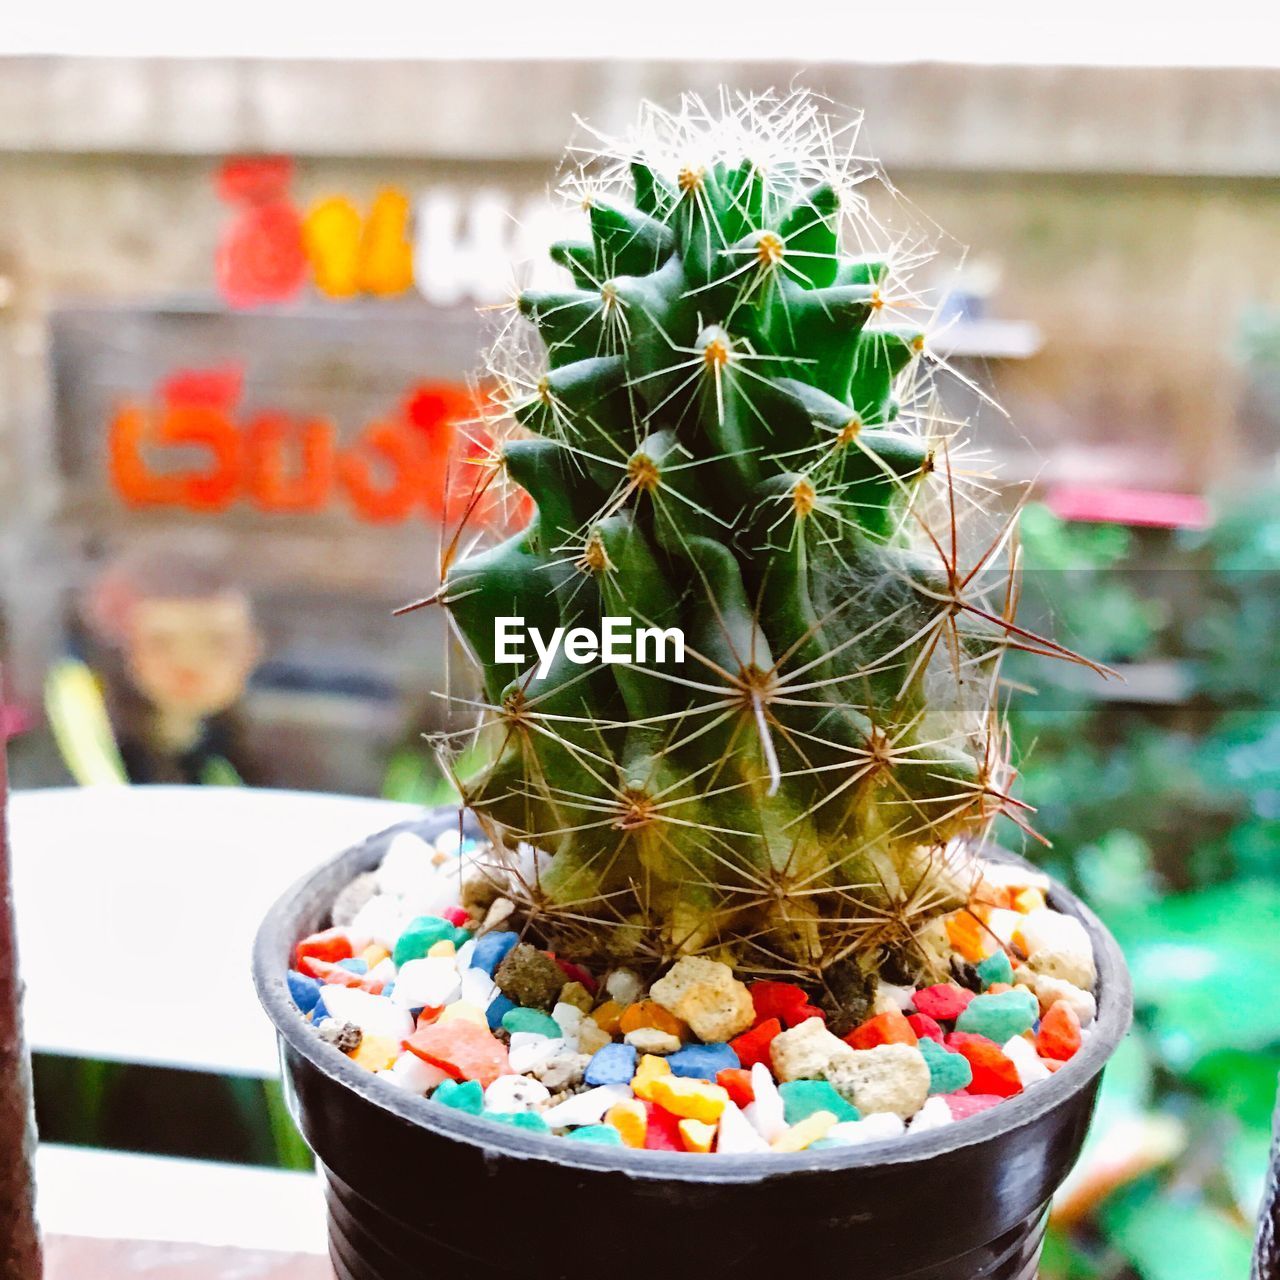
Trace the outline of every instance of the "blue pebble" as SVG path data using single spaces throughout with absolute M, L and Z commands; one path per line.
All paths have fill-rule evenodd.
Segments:
M 314 1024 L 319 1025 L 323 1020 L 332 1016 L 325 1005 L 322 993 L 314 1004 L 312 1011 L 312 1019 Z
M 726 1042 L 697 1045 L 688 1045 L 665 1058 L 675 1076 L 714 1080 L 719 1070 L 739 1068 L 741 1064 L 736 1052 Z
M 338 966 L 357 974 L 362 975 L 367 973 L 369 967 L 367 961 L 362 958 L 356 957 L 352 957 L 338 962 Z
M 289 969 L 287 976 L 287 982 L 290 995 L 301 1012 L 305 1015 L 315 1008 L 320 998 L 322 984 L 319 980 Z
M 491 1030 L 496 1030 L 500 1028 L 505 1014 L 516 1007 L 515 1002 L 503 994 L 499 993 L 488 1006 L 486 1013 L 487 1022 Z
M 622 1043 L 612 1043 L 603 1047 L 593 1055 L 585 1070 L 584 1079 L 587 1084 L 593 1086 L 630 1083 L 635 1074 L 637 1055 L 636 1047 Z
M 480 968 L 492 977 L 498 967 L 518 941 L 518 935 L 514 932 L 490 932 L 476 940 L 471 956 L 471 967 Z
M 390 998 L 394 991 L 396 985 L 394 981 L 386 983 L 381 993 L 382 997 Z

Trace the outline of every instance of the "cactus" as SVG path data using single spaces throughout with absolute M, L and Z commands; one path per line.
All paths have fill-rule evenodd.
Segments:
M 719 116 L 691 98 L 675 116 L 647 108 L 644 127 L 578 184 L 590 238 L 555 243 L 550 255 L 566 272 L 563 287 L 522 293 L 497 348 L 499 410 L 515 427 L 494 451 L 494 473 L 528 493 L 536 513 L 510 540 L 464 556 L 452 540 L 437 595 L 483 671 L 485 718 L 498 742 L 490 765 L 459 784 L 465 800 L 501 848 L 526 842 L 541 853 L 524 880 L 535 929 L 576 957 L 653 958 L 709 951 L 751 971 L 832 977 L 843 963 L 930 965 L 929 922 L 967 898 L 965 850 L 1003 811 L 1021 820 L 999 710 L 999 660 L 1010 646 L 1075 658 L 1013 623 L 1014 591 L 990 572 L 1013 559 L 1013 519 L 997 520 L 991 542 L 963 564 L 958 529 L 990 491 L 956 464 L 956 428 L 938 416 L 925 328 L 907 322 L 906 251 L 872 244 L 859 178 L 817 102 L 804 94 L 727 103 Z M 640 627 L 683 630 L 685 662 L 651 653 L 627 663 L 578 665 L 560 651 L 543 679 L 526 664 L 499 660 L 494 617 L 517 616 L 546 634 L 630 616 Z M 541 351 L 526 359 L 530 325 Z

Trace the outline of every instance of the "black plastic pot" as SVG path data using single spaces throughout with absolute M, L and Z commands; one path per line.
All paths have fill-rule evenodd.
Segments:
M 392 836 L 408 828 L 431 838 L 458 820 L 451 808 L 373 837 L 299 881 L 272 908 L 258 934 L 253 965 L 259 997 L 277 1027 L 289 1105 L 326 1178 L 331 1257 L 340 1280 L 417 1280 L 424 1277 L 580 1277 L 741 1280 L 770 1275 L 848 1276 L 857 1280 L 1028 1280 L 1035 1275 L 1049 1199 L 1080 1153 L 1104 1065 L 1129 1026 L 1131 987 L 1119 948 L 1094 915 L 1069 893 L 1055 887 L 1053 905 L 1083 920 L 1093 939 L 1099 968 L 1099 1016 L 1081 1051 L 1049 1080 L 973 1118 L 916 1137 L 793 1155 L 701 1157 L 591 1145 L 505 1128 L 407 1094 L 368 1073 L 317 1037 L 293 1005 L 285 984 L 286 967 L 297 939 L 322 926 L 336 894 L 354 875 L 377 864 Z

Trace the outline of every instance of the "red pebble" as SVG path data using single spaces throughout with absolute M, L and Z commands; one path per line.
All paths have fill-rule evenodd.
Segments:
M 918 1045 L 918 1037 L 903 1014 L 895 1009 L 870 1018 L 845 1037 L 845 1043 L 858 1050 L 870 1049 L 885 1044 L 904 1044 L 912 1046 Z
M 553 955 L 555 962 L 561 970 L 570 980 L 580 982 L 593 996 L 598 988 L 598 983 L 587 970 L 576 964 Z
M 755 1100 L 750 1070 L 739 1068 L 727 1068 L 717 1072 L 716 1083 L 726 1090 L 733 1102 L 740 1108 L 744 1108 Z
M 825 1022 L 826 1018 L 826 1012 L 818 1007 L 810 1004 L 806 1004 L 787 1011 L 785 1018 L 788 1028 L 797 1026 L 811 1018 L 816 1017 Z
M 645 1136 L 645 1149 L 669 1151 L 685 1151 L 679 1128 L 679 1117 L 652 1102 L 645 1102 L 647 1117 L 647 1124 Z
M 352 958 L 354 954 L 350 937 L 344 929 L 332 928 L 325 931 L 316 933 L 301 940 L 297 945 L 295 953 L 295 968 L 301 970 L 303 962 L 307 959 L 312 958 L 334 963 L 346 959 Z
M 1015 1065 L 994 1042 L 981 1035 L 955 1032 L 946 1036 L 944 1042 L 946 1047 L 960 1053 L 969 1061 L 974 1076 L 967 1090 L 976 1095 L 994 1095 L 1000 1097 L 1009 1097 L 1021 1092 L 1022 1088 Z
M 317 978 L 327 985 L 336 985 L 363 990 L 372 994 L 380 994 L 386 985 L 382 979 L 372 979 L 366 974 L 360 974 L 334 963 L 312 957 L 308 957 L 300 963 L 299 970 L 309 976 Z
M 1081 1028 L 1078 1016 L 1072 1007 L 1064 1001 L 1059 1000 L 1054 1002 L 1043 1016 L 1035 1042 L 1038 1054 L 1043 1058 L 1065 1061 L 1070 1059 L 1080 1047 L 1082 1042 Z
M 770 1045 L 773 1039 L 782 1032 L 782 1027 L 778 1017 L 771 1017 L 729 1042 L 730 1046 L 736 1054 L 742 1067 L 747 1068 L 761 1062 L 767 1066 L 771 1065 Z
M 809 1007 L 808 997 L 802 989 L 794 984 L 765 980 L 750 983 L 749 988 L 755 1009 L 757 1025 L 774 1017 L 789 1027 L 797 1024 L 804 1018 L 797 1018 L 799 1011 Z
M 922 1013 L 916 1013 L 907 1017 L 907 1022 L 916 1035 L 918 1040 L 929 1039 L 942 1042 L 944 1034 L 942 1027 L 934 1018 Z
M 1000 1096 L 979 1094 L 953 1093 L 941 1095 L 948 1106 L 955 1120 L 961 1120 L 997 1105 L 1004 1099 Z
M 445 908 L 441 914 L 448 922 L 456 927 L 460 927 L 467 924 L 469 919 L 469 913 L 460 906 L 451 906 Z
M 915 994 L 912 1002 L 917 1012 L 941 1022 L 956 1020 L 974 997 L 974 993 L 951 983 L 944 983 L 920 989 Z
M 420 1027 L 405 1041 L 405 1047 L 421 1059 L 446 1071 L 456 1079 L 477 1080 L 486 1087 L 499 1076 L 510 1072 L 507 1049 L 488 1030 L 468 1021 L 458 1019 L 447 1023 Z

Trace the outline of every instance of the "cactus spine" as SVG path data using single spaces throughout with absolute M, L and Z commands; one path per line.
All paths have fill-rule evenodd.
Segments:
M 820 974 L 851 960 L 866 967 L 891 951 L 917 969 L 929 965 L 928 922 L 966 897 L 961 839 L 981 836 L 1012 801 L 997 703 L 999 660 L 1010 644 L 1065 654 L 1012 623 L 1010 598 L 987 599 L 986 571 L 1011 542 L 1007 523 L 970 572 L 958 563 L 956 528 L 983 489 L 961 488 L 950 427 L 932 412 L 925 330 L 899 321 L 901 252 L 869 244 L 859 179 L 814 99 L 795 94 L 727 104 L 718 116 L 693 99 L 675 116 L 648 107 L 645 125 L 583 188 L 589 238 L 557 242 L 550 254 L 567 273 L 563 288 L 523 293 L 501 344 L 501 409 L 517 427 L 494 454 L 501 475 L 530 495 L 537 513 L 514 538 L 448 563 L 438 597 L 479 662 L 498 749 L 489 768 L 462 783 L 465 800 L 502 846 L 525 841 L 545 855 L 526 887 L 542 934 L 578 956 L 667 957 L 713 951 L 752 971 Z M 578 666 L 561 652 L 544 678 L 494 651 L 494 616 L 517 616 L 546 633 L 624 615 L 647 627 L 683 629 L 686 658 Z M 542 351 L 532 367 L 505 358 L 531 323 Z M 864 242 L 846 252 L 849 228 Z

